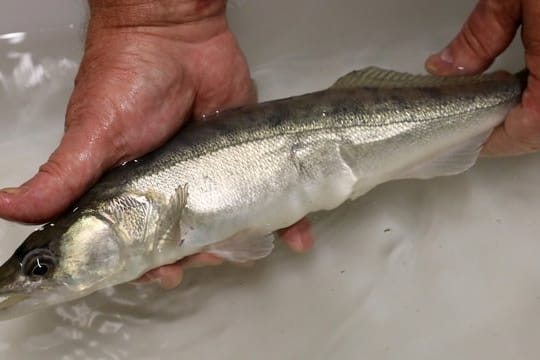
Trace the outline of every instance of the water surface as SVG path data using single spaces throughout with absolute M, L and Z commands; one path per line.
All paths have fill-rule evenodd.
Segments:
M 316 248 L 307 255 L 295 255 L 281 247 L 270 257 L 247 269 L 227 266 L 189 271 L 181 288 L 168 292 L 149 286 L 118 286 L 82 299 L 18 319 L 0 323 L 0 358 L 33 359 L 309 359 L 537 359 L 540 325 L 534 319 L 540 308 L 540 250 L 538 213 L 540 208 L 540 155 L 511 159 L 482 161 L 470 173 L 428 181 L 402 181 L 382 185 L 365 196 L 334 211 L 315 216 Z M 425 57 L 445 44 L 473 6 L 471 1 L 323 0 L 229 0 L 231 24 L 245 50 L 262 100 L 323 89 L 348 70 L 374 65 L 419 72 Z M 28 178 L 55 147 L 62 133 L 63 116 L 82 48 L 83 2 L 54 1 L 21 3 L 9 0 L 2 14 L 0 44 L 0 186 L 13 186 Z M 0 221 L 0 260 L 6 259 L 32 228 Z M 523 62 L 517 45 L 494 66 L 516 70 Z M 40 6 L 52 21 L 34 20 L 28 14 L 40 14 Z

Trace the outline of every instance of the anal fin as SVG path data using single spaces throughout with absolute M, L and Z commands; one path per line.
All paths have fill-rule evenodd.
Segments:
M 395 179 L 427 179 L 439 176 L 444 176 L 455 175 L 465 171 L 474 165 L 480 153 L 483 144 L 491 134 L 491 130 L 474 137 L 449 149 L 443 153 L 425 162 L 411 168 L 405 170 L 396 176 Z
M 276 236 L 272 233 L 267 235 L 262 235 L 256 234 L 248 230 L 245 230 L 220 242 L 206 246 L 203 251 L 233 262 L 240 263 L 263 258 L 269 255 L 272 251 L 274 247 L 273 242 Z

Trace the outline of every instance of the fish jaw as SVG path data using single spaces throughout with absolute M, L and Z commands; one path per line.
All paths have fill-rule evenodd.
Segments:
M 9 319 L 60 303 L 83 297 L 97 290 L 120 282 L 124 263 L 119 239 L 116 231 L 107 220 L 90 214 L 78 214 L 65 221 L 47 225 L 33 232 L 15 252 L 9 260 L 0 267 L 0 319 Z
M 69 296 L 70 291 L 69 288 L 56 283 L 55 279 L 36 279 L 25 275 L 22 268 L 22 264 L 18 262 L 14 255 L 10 260 L 0 267 L 0 320 L 8 320 L 34 311 L 60 302 L 65 301 L 69 298 L 74 298 L 75 292 Z

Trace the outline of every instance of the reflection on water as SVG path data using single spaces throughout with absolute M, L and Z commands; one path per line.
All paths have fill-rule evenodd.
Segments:
M 0 34 L 0 40 L 5 40 L 10 44 L 18 44 L 23 42 L 26 38 L 26 33 L 24 32 L 16 32 L 12 33 Z
M 2 76 L 2 84 L 7 94 L 9 94 L 14 91 L 24 91 L 42 84 L 47 81 L 49 90 L 54 90 L 54 86 L 50 83 L 57 80 L 56 79 L 68 76 L 72 76 L 79 64 L 75 61 L 67 58 L 53 59 L 43 59 L 40 64 L 35 64 L 31 52 L 21 52 L 11 51 L 7 53 L 7 58 L 17 61 L 10 77 Z
M 35 66 L 32 59 L 32 55 L 29 53 L 8 52 L 8 58 L 17 60 L 18 63 L 13 72 L 13 87 L 6 86 L 6 91 L 21 90 L 21 88 L 30 88 L 42 83 L 44 79 L 47 75 L 42 65 Z
M 0 41 L 0 106 L 2 110 L 0 144 L 23 138 L 27 134 L 31 135 L 48 133 L 53 144 L 57 142 L 58 136 L 50 136 L 54 133 L 59 134 L 63 127 L 63 113 L 70 93 L 80 54 L 81 44 L 78 43 L 78 33 L 74 30 L 62 28 L 58 33 L 43 32 L 34 34 L 20 33 L 5 34 Z M 65 48 L 65 42 L 74 43 L 71 47 Z M 51 42 L 51 37 L 56 40 Z
M 486 161 L 465 175 L 428 181 L 402 181 L 383 185 L 335 211 L 313 215 L 317 245 L 313 253 L 296 255 L 279 246 L 272 256 L 247 269 L 230 266 L 189 270 L 180 289 L 164 291 L 151 285 L 124 285 L 104 290 L 82 299 L 0 324 L 0 358 L 13 359 L 217 359 L 434 359 L 454 359 L 458 343 L 461 359 L 536 359 L 540 326 L 527 320 L 540 309 L 538 281 L 540 244 L 536 239 L 540 226 L 536 218 L 540 196 L 540 156 Z M 429 1 L 400 2 L 318 1 L 256 1 L 230 0 L 231 20 L 250 62 L 263 99 L 278 97 L 324 88 L 348 70 L 374 64 L 420 71 L 423 57 L 445 43 L 471 5 L 468 1 L 432 5 Z M 74 29 L 63 28 L 51 33 L 13 33 L 0 36 L 0 187 L 25 181 L 54 148 L 62 131 L 65 106 L 70 93 L 81 49 L 80 34 Z M 0 222 L 0 258 L 6 259 L 32 228 Z M 435 29 L 426 36 L 424 27 Z

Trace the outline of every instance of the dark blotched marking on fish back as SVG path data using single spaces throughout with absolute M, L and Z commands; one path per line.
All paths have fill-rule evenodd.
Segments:
M 99 191 L 91 191 L 89 196 L 103 198 L 114 194 L 119 186 L 134 181 L 139 177 L 169 168 L 182 161 L 241 144 L 288 134 L 298 134 L 323 130 L 327 131 L 355 127 L 377 127 L 406 122 L 420 122 L 455 115 L 466 114 L 507 103 L 515 102 L 520 97 L 521 85 L 515 77 L 495 81 L 490 79 L 483 82 L 435 87 L 401 88 L 335 88 L 310 94 L 257 104 L 221 112 L 213 116 L 208 117 L 206 121 L 190 123 L 163 147 L 144 157 L 137 163 L 133 162 L 112 171 L 100 182 Z

